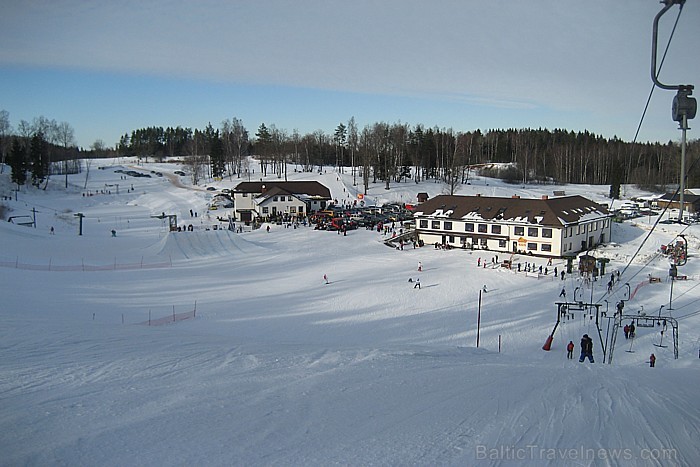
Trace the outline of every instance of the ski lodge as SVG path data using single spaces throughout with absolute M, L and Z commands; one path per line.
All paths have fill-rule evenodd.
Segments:
M 282 216 L 304 216 L 315 211 L 324 209 L 331 199 L 330 190 L 324 185 L 316 181 L 289 181 L 285 182 L 263 181 L 259 182 L 241 182 L 231 192 L 234 203 L 236 220 L 248 223 L 259 217 L 264 218 Z
M 515 196 L 508 198 L 498 197 L 439 195 L 417 206 L 415 214 L 417 236 L 426 244 L 438 244 L 445 247 L 469 249 L 482 249 L 497 252 L 526 254 L 548 257 L 572 256 L 611 241 L 612 215 L 607 208 L 581 196 L 553 197 L 543 196 L 538 199 L 528 199 Z

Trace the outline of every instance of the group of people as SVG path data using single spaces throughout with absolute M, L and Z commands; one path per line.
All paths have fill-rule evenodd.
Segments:
M 588 334 L 584 334 L 580 342 L 581 350 L 579 361 L 582 363 L 587 357 L 590 363 L 594 363 L 593 352 L 593 343 L 592 338 L 589 337 Z M 573 353 L 575 346 L 572 340 L 566 345 L 567 353 L 567 359 L 573 359 Z M 648 362 L 651 367 L 655 367 L 656 356 L 652 352 Z M 628 335 L 628 330 L 624 330 L 626 339 Z M 629 326 L 625 326 L 626 329 Z

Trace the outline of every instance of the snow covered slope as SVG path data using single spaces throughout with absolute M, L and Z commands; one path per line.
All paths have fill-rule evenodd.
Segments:
M 667 225 L 658 227 L 628 267 L 628 263 L 656 220 L 644 218 L 614 226 L 613 243 L 593 253 L 611 259 L 608 269 L 623 272 L 611 295 L 606 294 L 606 280 L 588 285 L 573 275 L 563 282 L 550 274 L 539 279 L 501 269 L 477 267 L 477 259 L 492 261 L 489 252 L 408 248 L 398 252 L 383 245 L 380 234 L 360 229 L 346 235 L 278 226 L 240 234 L 212 228 L 219 223 L 206 212 L 206 193 L 171 184 L 167 179 L 132 179 L 134 191 L 83 196 L 83 174 L 67 193 L 58 183 L 47 190 L 21 190 L 18 201 L 4 202 L 17 216 L 38 209 L 37 229 L 0 223 L 0 280 L 2 284 L 0 346 L 0 465 L 580 465 L 700 465 L 700 380 L 698 346 L 700 341 L 698 227 Z M 594 323 L 580 315 L 559 325 L 550 353 L 541 348 L 555 324 L 560 287 L 610 308 L 647 279 L 647 273 L 665 280 L 640 287 L 625 311 L 655 314 L 663 304 L 679 320 L 680 358 L 674 361 L 672 346 L 660 348 L 660 328 L 639 328 L 634 342 L 618 336 L 613 365 L 603 364 L 600 343 L 594 339 L 595 365 L 566 359 L 564 345 L 586 333 L 596 337 Z M 484 178 L 463 187 L 463 194 L 541 196 L 559 188 L 603 202 L 608 187 L 515 187 Z M 670 297 L 666 259 L 655 252 L 682 231 L 691 245 L 691 255 Z M 369 200 L 410 202 L 420 190 L 439 195 L 439 183 L 371 186 Z M 339 198 L 355 197 L 350 174 L 303 174 L 290 172 L 290 177 L 319 179 Z M 171 212 L 198 226 L 194 232 L 168 233 L 162 220 L 150 216 Z M 88 188 L 97 191 L 121 178 L 110 168 L 92 172 Z M 194 317 L 166 325 L 148 326 L 148 321 L 195 311 Z M 479 291 L 486 285 L 490 292 L 482 294 L 479 348 L 475 348 Z M 546 260 L 516 256 L 515 261 L 545 265 Z M 79 237 L 77 213 L 84 213 L 83 235 Z M 651 351 L 658 357 L 656 369 L 646 364 Z M 179 168 L 165 164 L 152 167 L 163 172 Z M 420 291 L 407 279 L 421 277 Z M 0 188 L 9 186 L 2 174 Z M 190 208 L 201 214 L 190 219 Z

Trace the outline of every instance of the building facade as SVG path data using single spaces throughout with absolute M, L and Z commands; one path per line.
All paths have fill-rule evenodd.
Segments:
M 611 215 L 607 208 L 580 196 L 573 196 L 553 198 L 528 199 L 515 196 L 511 198 L 440 195 L 418 206 L 415 215 L 417 236 L 426 244 L 438 244 L 448 247 L 489 250 L 498 252 L 527 254 L 549 257 L 572 256 L 610 241 L 612 229 Z
M 236 220 L 249 222 L 256 218 L 273 218 L 278 216 L 291 217 L 300 217 L 325 208 L 331 198 L 329 189 L 317 181 L 293 181 L 283 182 L 267 181 L 265 182 L 241 182 L 231 192 L 234 203 Z

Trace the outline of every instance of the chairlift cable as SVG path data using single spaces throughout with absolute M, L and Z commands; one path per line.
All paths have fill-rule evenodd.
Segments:
M 659 65 L 658 72 L 660 72 L 666 57 L 668 51 L 678 23 L 682 12 L 682 4 L 676 19 L 667 43 L 661 60 Z M 632 143 L 636 143 L 639 133 L 650 103 L 656 85 L 653 83 L 642 114 L 634 137 Z

